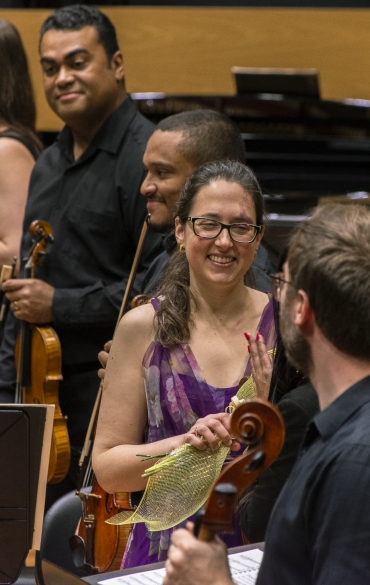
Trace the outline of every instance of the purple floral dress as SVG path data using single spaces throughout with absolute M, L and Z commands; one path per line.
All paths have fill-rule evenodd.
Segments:
M 157 342 L 152 341 L 143 358 L 143 375 L 148 408 L 147 444 L 188 432 L 198 419 L 213 413 L 223 412 L 238 389 L 238 379 L 235 385 L 229 388 L 215 388 L 206 382 L 189 345 L 185 343 L 177 346 L 170 351 Z M 157 532 L 149 532 L 143 522 L 134 525 L 128 541 L 121 568 L 129 568 L 166 560 L 172 532 L 181 526 Z M 273 348 L 275 341 L 275 333 L 272 300 L 266 305 L 257 330 L 263 335 L 268 349 Z M 240 529 L 237 534 L 221 536 L 228 547 L 242 545 Z M 246 353 L 247 364 L 244 375 L 250 375 L 251 367 Z M 156 311 L 160 301 L 156 298 L 151 301 Z M 186 522 L 180 525 L 185 526 Z

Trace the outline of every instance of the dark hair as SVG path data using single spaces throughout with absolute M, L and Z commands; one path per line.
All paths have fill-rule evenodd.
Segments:
M 185 254 L 175 250 L 170 259 L 169 265 L 164 273 L 160 283 L 158 294 L 164 297 L 155 317 L 156 333 L 156 340 L 166 347 L 171 348 L 179 343 L 187 341 L 190 337 L 191 319 L 191 294 L 189 289 L 190 279 L 188 262 Z M 191 212 L 196 196 L 201 188 L 215 181 L 222 180 L 239 184 L 253 199 L 256 211 L 257 225 L 264 225 L 264 204 L 261 189 L 253 172 L 247 167 L 236 161 L 222 160 L 207 163 L 198 168 L 188 179 L 181 194 L 176 214 L 181 224 L 185 224 Z
M 215 111 L 204 109 L 184 112 L 170 116 L 159 122 L 156 129 L 164 132 L 171 131 L 180 131 L 184 133 L 184 140 L 179 144 L 178 148 L 195 169 L 207 162 L 224 159 L 236 160 L 243 164 L 245 163 L 245 152 L 244 143 L 238 127 L 225 115 Z
M 290 279 L 296 290 L 301 289 L 307 293 L 318 326 L 326 337 L 338 350 L 360 359 L 370 360 L 370 210 L 361 205 L 328 204 L 317 208 L 310 219 L 299 226 L 292 237 L 287 258 L 290 274 Z M 289 287 L 289 294 L 295 295 L 294 287 Z
M 88 26 L 94 27 L 97 31 L 100 44 L 104 47 L 109 64 L 115 52 L 119 50 L 115 28 L 109 18 L 103 13 L 95 7 L 82 4 L 76 4 L 63 7 L 52 13 L 44 22 L 41 27 L 40 33 L 39 48 L 43 37 L 46 32 L 50 30 L 61 30 L 76 31 Z
M 4 19 L 0 19 L 0 61 L 1 65 L 0 84 L 0 122 L 8 126 L 10 130 L 24 138 L 26 143 L 28 142 L 31 150 L 37 155 L 41 152 L 42 146 L 35 129 L 36 111 L 27 59 L 19 33 L 13 25 Z

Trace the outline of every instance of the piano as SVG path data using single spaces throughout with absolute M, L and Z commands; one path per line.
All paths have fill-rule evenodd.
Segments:
M 271 240 L 272 255 L 278 254 L 291 229 L 308 211 L 326 197 L 369 204 L 370 182 L 370 101 L 349 99 L 342 101 L 325 100 L 308 96 L 286 96 L 279 94 L 240 94 L 233 96 L 166 95 L 162 93 L 135 93 L 131 96 L 140 112 L 155 123 L 167 116 L 188 110 L 210 108 L 226 114 L 239 126 L 245 143 L 246 162 L 255 172 L 261 184 L 268 210 L 269 227 L 264 242 Z

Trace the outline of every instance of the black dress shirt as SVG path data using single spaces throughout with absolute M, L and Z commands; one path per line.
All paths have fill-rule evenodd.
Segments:
M 285 424 L 285 440 L 281 452 L 273 464 L 260 475 L 252 492 L 248 497 L 247 502 L 241 507 L 240 519 L 242 530 L 251 544 L 265 541 L 265 533 L 272 510 L 279 495 L 294 465 L 297 458 L 310 421 L 320 411 L 316 392 L 311 384 L 307 383 L 287 393 L 277 405 Z
M 55 318 L 53 325 L 61 340 L 63 365 L 97 363 L 97 353 L 112 335 L 146 213 L 146 199 L 139 193 L 144 174 L 142 159 L 146 144 L 155 127 L 137 111 L 129 97 L 104 123 L 83 155 L 75 161 L 73 155 L 73 137 L 69 126 L 64 127 L 54 144 L 41 154 L 32 174 L 24 224 L 24 233 L 21 246 L 22 258 L 27 255 L 31 244 L 29 225 L 35 219 L 47 220 L 51 225 L 55 241 L 47 250 L 42 266 L 35 275 L 55 288 L 52 310 Z M 139 292 L 142 276 L 152 260 L 162 250 L 160 236 L 149 231 L 142 257 L 135 292 Z M 0 363 L 1 378 L 6 364 L 6 357 L 2 356 Z M 8 326 L 5 335 L 10 335 Z
M 300 456 L 274 508 L 267 531 L 264 556 L 257 582 L 258 585 L 368 585 L 370 576 L 370 376 L 354 385 L 314 418 L 308 429 Z

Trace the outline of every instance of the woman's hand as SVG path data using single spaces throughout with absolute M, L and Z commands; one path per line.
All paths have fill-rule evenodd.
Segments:
M 109 356 L 109 355 L 113 341 L 111 340 L 107 342 L 106 342 L 104 346 L 104 350 L 100 352 L 99 351 L 98 358 L 102 366 L 103 367 L 98 370 L 98 375 L 101 380 L 103 380 L 105 376 L 105 372 Z
M 186 442 L 201 450 L 206 448 L 206 443 L 208 443 L 213 450 L 217 450 L 219 446 L 219 440 L 233 451 L 238 451 L 241 447 L 240 443 L 233 439 L 230 434 L 230 415 L 226 413 L 217 413 L 215 414 L 207 415 L 206 417 L 198 419 L 196 423 L 185 436 L 185 442 Z
M 266 400 L 268 399 L 272 374 L 273 364 L 272 358 L 268 353 L 262 335 L 258 333 L 254 336 L 246 333 L 245 336 L 249 343 L 249 349 L 255 390 L 257 397 Z

